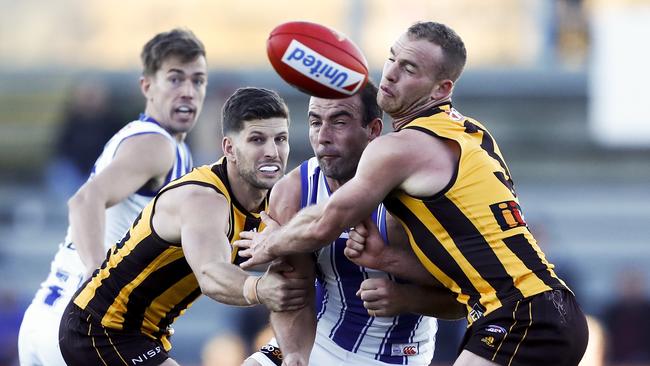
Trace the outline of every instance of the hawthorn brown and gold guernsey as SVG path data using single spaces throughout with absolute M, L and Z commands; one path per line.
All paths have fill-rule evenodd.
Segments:
M 145 207 L 123 239 L 111 248 L 104 263 L 83 286 L 73 300 L 77 306 L 89 313 L 105 327 L 116 330 L 141 332 L 152 338 L 160 340 L 166 350 L 171 349 L 168 328 L 175 319 L 184 312 L 201 293 L 198 282 L 184 256 L 181 244 L 168 242 L 158 236 L 152 227 L 152 220 L 158 198 L 167 191 L 183 185 L 194 184 L 213 188 L 227 199 L 230 205 L 229 231 L 227 235 L 231 243 L 239 238 L 240 232 L 250 230 L 262 230 L 264 226 L 258 213 L 250 213 L 236 200 L 228 183 L 225 160 L 223 158 L 211 166 L 201 166 L 183 177 L 169 184 Z M 231 259 L 233 263 L 241 262 L 237 252 L 233 249 Z M 265 201 L 262 209 L 266 209 L 268 202 L 268 195 Z
M 455 141 L 460 146 L 460 155 L 455 174 L 445 189 L 432 197 L 412 197 L 401 191 L 397 191 L 388 196 L 384 202 L 387 209 L 400 220 L 407 232 L 412 247 L 419 259 L 430 273 L 457 295 L 457 300 L 467 306 L 470 323 L 500 307 L 505 303 L 529 297 L 553 289 L 566 289 L 564 282 L 555 275 L 553 265 L 547 261 L 528 228 L 523 217 L 508 168 L 495 142 L 487 130 L 479 122 L 461 115 L 448 102 L 426 112 L 401 128 L 417 130 L 432 136 Z

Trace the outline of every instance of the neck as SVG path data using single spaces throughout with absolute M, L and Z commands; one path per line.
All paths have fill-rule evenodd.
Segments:
M 159 125 L 162 128 L 170 134 L 178 143 L 183 142 L 187 134 L 184 132 L 177 132 L 170 130 L 166 124 L 161 123 L 161 119 L 154 114 L 150 109 L 151 108 L 145 108 L 144 114 L 149 117 L 155 120 Z
M 329 188 L 332 193 L 336 191 L 339 188 L 346 182 L 344 181 L 340 181 L 326 176 L 325 178 L 327 182 Z
M 449 96 L 439 100 L 432 99 L 402 114 L 390 115 L 393 119 L 393 123 L 392 125 L 394 130 L 398 130 L 411 121 L 417 116 L 423 112 L 434 107 L 447 102 L 451 101 L 451 97 Z
M 263 189 L 255 188 L 245 181 L 241 177 L 237 172 L 235 165 L 227 161 L 227 173 L 230 187 L 234 195 L 234 198 L 249 212 L 258 212 L 268 193 L 268 189 Z

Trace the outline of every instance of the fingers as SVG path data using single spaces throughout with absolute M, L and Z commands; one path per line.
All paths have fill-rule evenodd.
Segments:
M 354 231 L 349 231 L 349 240 L 351 240 L 360 243 L 365 243 L 365 241 L 367 237 L 367 235 L 363 235 L 365 234 L 361 232 L 356 230 L 352 230 Z
M 292 272 L 294 269 L 290 264 L 283 260 L 277 260 L 273 262 L 272 262 L 270 266 L 269 267 L 269 271 L 276 272 Z
M 261 211 L 260 214 L 262 221 L 267 227 L 267 229 L 273 229 L 279 226 L 279 224 L 273 219 L 264 211 Z
M 251 257 L 252 253 L 245 253 L 248 255 L 242 255 L 242 251 L 238 252 L 242 257 L 249 257 L 251 258 L 239 264 L 240 268 L 245 269 L 249 269 L 263 263 L 253 257 Z M 249 251 L 245 251 L 243 252 L 247 252 Z
M 241 239 L 254 239 L 255 237 L 258 233 L 254 231 L 242 231 L 239 236 L 240 236 Z

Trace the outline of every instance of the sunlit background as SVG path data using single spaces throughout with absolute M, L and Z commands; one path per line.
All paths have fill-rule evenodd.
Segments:
M 239 86 L 262 86 L 278 90 L 291 106 L 291 168 L 310 155 L 305 118 L 308 97 L 283 83 L 266 60 L 265 41 L 271 29 L 284 21 L 299 20 L 317 21 L 347 34 L 365 52 L 374 81 L 379 81 L 382 65 L 394 40 L 416 20 L 432 20 L 448 24 L 462 36 L 468 50 L 468 64 L 453 96 L 457 110 L 484 123 L 497 140 L 513 174 L 525 216 L 540 245 L 576 294 L 584 310 L 593 317 L 592 332 L 597 348 L 585 365 L 650 365 L 650 287 L 650 93 L 646 91 L 650 81 L 650 0 L 414 0 L 242 1 L 198 0 L 172 1 L 90 0 L 24 1 L 0 0 L 0 366 L 17 364 L 16 336 L 23 312 L 49 269 L 50 261 L 64 235 L 67 222 L 66 200 L 81 184 L 104 142 L 121 126 L 135 118 L 145 104 L 138 87 L 141 46 L 155 34 L 178 26 L 190 28 L 206 45 L 210 72 L 209 89 L 203 114 L 189 139 L 197 164 L 209 163 L 220 157 L 219 111 L 224 100 Z M 202 349 L 217 356 L 211 365 L 227 365 L 226 358 L 238 354 L 240 345 L 248 353 L 256 333 L 265 326 L 265 313 L 227 307 L 203 298 L 176 322 L 172 356 L 185 365 L 201 365 Z M 442 324 L 434 364 L 451 364 L 463 323 Z M 71 120 L 69 110 L 86 110 L 87 120 Z M 215 335 L 234 334 L 208 343 Z

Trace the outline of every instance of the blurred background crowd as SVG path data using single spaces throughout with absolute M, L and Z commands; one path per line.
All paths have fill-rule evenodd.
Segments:
M 198 166 L 221 156 L 219 115 L 222 102 L 238 87 L 250 85 L 278 89 L 292 110 L 290 169 L 312 154 L 307 139 L 306 109 L 309 97 L 283 83 L 266 60 L 265 41 L 270 30 L 283 21 L 302 20 L 320 22 L 349 35 L 367 55 L 373 79 L 378 82 L 390 45 L 413 21 L 430 19 L 450 25 L 465 40 L 469 63 L 454 92 L 454 106 L 463 114 L 477 118 L 491 130 L 509 164 L 529 226 L 549 258 L 572 289 L 590 319 L 592 350 L 584 365 L 650 365 L 650 104 L 646 101 L 650 59 L 650 0 L 410 0 L 404 3 L 390 0 L 270 1 L 189 0 L 181 2 L 141 1 L 60 0 L 55 2 L 0 0 L 0 231 L 0 366 L 17 366 L 17 334 L 24 310 L 45 275 L 67 225 L 66 199 L 82 184 L 106 140 L 123 125 L 137 117 L 144 104 L 137 81 L 141 70 L 138 56 L 143 44 L 156 33 L 180 26 L 188 27 L 205 43 L 210 73 L 208 94 L 201 118 L 188 140 Z M 266 314 L 262 309 L 228 307 L 202 298 L 175 325 L 173 357 L 184 365 L 238 365 L 243 356 L 267 341 Z M 449 365 L 466 324 L 459 322 L 441 322 L 433 365 Z

